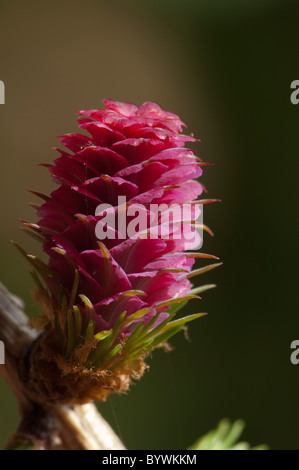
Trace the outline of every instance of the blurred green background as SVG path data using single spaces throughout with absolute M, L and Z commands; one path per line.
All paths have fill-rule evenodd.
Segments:
M 290 364 L 290 343 L 298 337 L 298 192 L 299 108 L 290 103 L 290 82 L 299 78 L 298 61 L 298 0 L 193 0 L 59 1 L 51 2 L 0 0 L 0 78 L 6 84 L 6 104 L 0 107 L 0 151 L 1 159 L 0 280 L 26 301 L 28 312 L 37 311 L 30 296 L 32 285 L 27 266 L 8 241 L 13 238 L 35 253 L 37 247 L 18 230 L 18 217 L 35 221 L 35 215 L 26 203 L 35 198 L 25 193 L 28 188 L 49 192 L 53 186 L 46 170 L 36 166 L 40 162 L 51 162 L 55 156 L 56 135 L 76 130 L 75 110 L 100 107 L 103 97 L 139 103 L 150 100 L 179 115 L 202 141 L 198 146 L 198 154 L 216 166 L 205 169 L 203 180 L 211 197 L 221 198 L 224 202 L 205 209 L 205 222 L 214 229 L 215 238 L 204 237 L 204 251 L 219 255 L 225 263 L 223 267 L 206 275 L 204 281 L 218 283 L 218 288 L 205 294 L 199 304 L 190 302 L 188 312 L 208 311 L 209 315 L 190 326 L 190 343 L 181 335 L 171 341 L 175 349 L 171 354 L 157 351 L 149 361 L 151 368 L 126 396 L 115 396 L 98 407 L 130 449 L 179 449 L 187 447 L 224 417 L 245 419 L 247 423 L 245 438 L 253 444 L 266 443 L 273 449 L 299 449 L 299 411 L 298 406 L 299 368 Z M 19 419 L 16 403 L 6 384 L 0 378 L 0 446 L 16 428 Z

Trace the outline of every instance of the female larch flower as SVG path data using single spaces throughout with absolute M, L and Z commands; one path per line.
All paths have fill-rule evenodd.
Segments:
M 33 192 L 45 201 L 37 209 L 39 220 L 36 224 L 24 222 L 24 230 L 39 240 L 48 256 L 47 264 L 35 256 L 24 253 L 34 267 L 32 274 L 38 288 L 35 294 L 43 308 L 43 315 L 32 320 L 34 326 L 44 331 L 36 347 L 33 365 L 34 386 L 37 392 L 44 395 L 47 400 L 74 403 L 105 399 L 111 392 L 127 390 L 132 378 L 140 378 L 145 368 L 144 358 L 151 350 L 164 343 L 188 322 L 204 314 L 174 319 L 175 313 L 190 299 L 212 286 L 203 286 L 193 290 L 189 278 L 214 268 L 217 264 L 191 270 L 196 258 L 217 258 L 200 252 L 186 251 L 187 242 L 184 233 L 179 237 L 163 237 L 160 229 L 153 238 L 147 231 L 133 238 L 123 235 L 118 226 L 106 228 L 111 235 L 100 241 L 97 236 L 97 228 L 109 210 L 99 212 L 97 208 L 106 204 L 115 215 L 126 212 L 129 207 L 143 207 L 146 220 L 150 219 L 153 205 L 167 205 L 202 204 L 213 200 L 197 200 L 205 189 L 196 179 L 201 176 L 204 163 L 184 144 L 195 141 L 194 137 L 181 134 L 183 123 L 175 114 L 165 111 L 155 103 L 148 102 L 139 107 L 132 104 L 104 100 L 105 109 L 80 111 L 79 127 L 83 132 L 63 135 L 60 141 L 65 150 L 59 150 L 59 157 L 48 167 L 54 180 L 60 186 L 49 196 Z M 195 223 L 192 217 L 182 225 L 192 230 Z M 127 202 L 120 206 L 120 197 Z M 130 215 L 125 223 L 133 221 Z

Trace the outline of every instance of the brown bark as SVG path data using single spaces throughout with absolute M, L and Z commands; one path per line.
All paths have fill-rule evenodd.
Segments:
M 29 389 L 27 373 L 30 368 L 30 351 L 34 343 L 38 341 L 39 333 L 28 326 L 28 319 L 24 312 L 24 306 L 22 301 L 13 295 L 0 283 L 0 340 L 5 344 L 5 365 L 0 365 L 0 373 L 8 383 L 17 398 L 22 419 L 18 430 L 8 443 L 7 448 L 12 449 L 25 446 L 35 450 L 51 449 L 58 446 L 66 450 L 121 450 L 125 449 L 122 443 L 110 426 L 100 414 L 93 403 L 73 406 L 51 405 L 46 405 Z

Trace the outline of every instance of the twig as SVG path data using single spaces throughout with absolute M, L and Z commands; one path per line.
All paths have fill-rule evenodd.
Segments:
M 17 398 L 22 419 L 18 432 L 9 441 L 7 448 L 12 449 L 23 447 L 37 450 L 50 449 L 58 446 L 66 450 L 125 450 L 124 446 L 110 426 L 99 413 L 95 405 L 91 404 L 71 406 L 51 406 L 40 403 L 27 387 L 22 377 L 25 372 L 24 358 L 34 342 L 38 339 L 39 333 L 28 326 L 28 319 L 24 312 L 24 305 L 22 301 L 13 295 L 0 283 L 0 340 L 5 344 L 5 365 L 0 365 L 0 373 L 9 384 Z

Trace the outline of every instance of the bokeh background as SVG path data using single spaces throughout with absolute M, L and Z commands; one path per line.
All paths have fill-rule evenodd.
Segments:
M 0 106 L 0 212 L 0 280 L 26 301 L 28 313 L 38 310 L 30 296 L 32 285 L 27 266 L 8 241 L 13 238 L 35 253 L 37 247 L 18 230 L 19 217 L 35 221 L 35 214 L 26 204 L 35 198 L 25 192 L 28 188 L 49 192 L 53 187 L 46 170 L 36 166 L 40 162 L 51 162 L 55 156 L 56 135 L 76 130 L 75 110 L 100 107 L 103 97 L 140 104 L 149 99 L 180 115 L 201 142 L 197 148 L 199 155 L 216 166 L 206 168 L 202 180 L 209 190 L 209 196 L 221 198 L 223 203 L 205 208 L 205 222 L 214 229 L 215 238 L 204 237 L 204 251 L 219 255 L 224 262 L 223 268 L 205 275 L 205 281 L 218 283 L 218 289 L 206 293 L 198 305 L 190 302 L 187 313 L 208 311 L 209 315 L 190 326 L 190 343 L 181 335 L 171 341 L 175 350 L 168 354 L 158 350 L 149 362 L 151 368 L 126 396 L 115 396 L 98 407 L 130 449 L 184 449 L 224 417 L 246 419 L 247 427 L 244 437 L 253 444 L 268 443 L 272 449 L 299 449 L 299 415 L 298 402 L 299 368 L 290 364 L 290 343 L 298 337 L 298 192 L 299 108 L 290 103 L 290 82 L 299 78 L 298 61 L 298 26 L 299 2 L 295 0 L 145 0 L 26 1 L 0 0 L 0 78 L 6 84 L 6 104 Z M 0 446 L 16 428 L 19 418 L 15 400 L 5 383 L 0 378 Z

